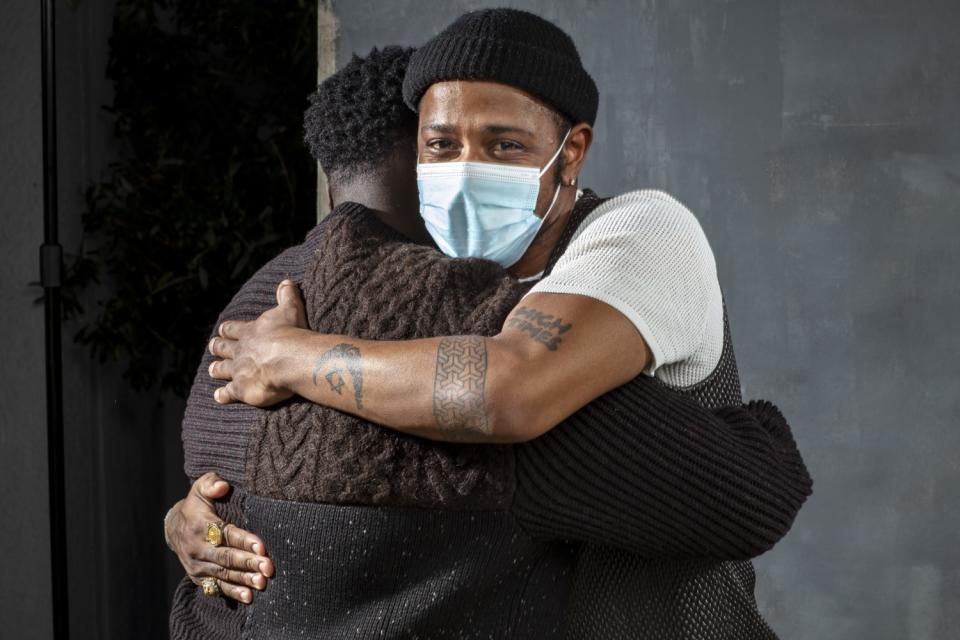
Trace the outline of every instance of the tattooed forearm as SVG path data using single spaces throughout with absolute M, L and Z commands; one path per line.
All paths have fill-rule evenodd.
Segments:
M 508 328 L 515 328 L 528 334 L 532 339 L 543 344 L 548 350 L 556 351 L 562 341 L 561 335 L 572 329 L 572 323 L 563 324 L 562 319 L 522 305 L 514 311 L 505 323 Z
M 445 430 L 465 430 L 489 434 L 484 389 L 487 371 L 487 356 L 485 339 L 477 336 L 444 337 L 438 346 L 433 401 L 433 412 L 438 428 Z
M 349 373 L 354 391 L 355 401 L 358 409 L 362 409 L 363 387 L 363 379 L 360 350 L 352 344 L 341 343 L 328 350 L 317 359 L 313 372 L 313 385 L 318 385 L 318 377 L 322 374 L 332 391 L 342 395 L 342 388 L 345 384 L 343 373 L 345 368 Z

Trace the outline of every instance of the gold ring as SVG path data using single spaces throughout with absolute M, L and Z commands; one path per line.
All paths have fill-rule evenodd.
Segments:
M 221 590 L 216 578 L 210 577 L 206 577 L 202 579 L 201 584 L 202 589 L 205 596 L 213 597 L 217 597 L 221 595 Z
M 225 524 L 222 520 L 217 522 L 208 522 L 206 526 L 206 541 L 213 546 L 220 546 L 224 539 L 224 528 Z

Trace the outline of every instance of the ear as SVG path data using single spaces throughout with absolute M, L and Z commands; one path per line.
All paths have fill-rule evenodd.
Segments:
M 572 186 L 575 182 L 592 143 L 592 126 L 586 123 L 579 123 L 572 127 L 563 149 L 564 165 L 561 175 L 562 184 L 566 186 Z

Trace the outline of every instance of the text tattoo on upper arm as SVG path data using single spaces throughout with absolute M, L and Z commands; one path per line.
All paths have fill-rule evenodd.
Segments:
M 345 382 L 343 374 L 345 368 L 349 372 L 354 392 L 355 401 L 358 409 L 362 409 L 363 387 L 363 378 L 361 356 L 359 348 L 347 343 L 342 343 L 336 345 L 321 355 L 317 360 L 313 370 L 313 383 L 316 387 L 320 374 L 326 380 L 331 390 L 341 395 Z
M 456 336 L 442 338 L 438 347 L 433 398 L 433 412 L 438 427 L 442 429 L 474 431 L 489 434 L 489 430 L 484 393 L 487 370 L 487 355 L 485 339 L 477 336 Z
M 505 323 L 508 328 L 515 328 L 528 334 L 532 339 L 543 344 L 548 350 L 556 351 L 562 341 L 561 335 L 572 329 L 572 323 L 564 323 L 562 319 L 550 314 L 544 313 L 532 307 L 521 306 L 514 311 Z

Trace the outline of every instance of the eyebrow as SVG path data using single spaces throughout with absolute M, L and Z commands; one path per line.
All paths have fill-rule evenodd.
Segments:
M 428 131 L 434 131 L 442 133 L 447 133 L 449 134 L 456 133 L 457 127 L 449 124 L 441 123 L 428 123 L 420 128 L 422 132 Z
M 493 125 L 488 125 L 483 128 L 484 133 L 492 135 L 495 135 L 507 133 L 521 133 L 530 136 L 534 136 L 534 133 L 528 130 L 516 126 L 508 125 L 501 125 L 491 124 Z
M 491 124 L 483 127 L 483 133 L 490 135 L 497 135 L 507 133 L 520 133 L 533 137 L 534 133 L 526 129 L 511 125 L 495 124 Z M 449 134 L 457 133 L 459 128 L 451 124 L 435 122 L 436 123 L 428 123 L 421 127 L 421 132 L 432 131 Z

